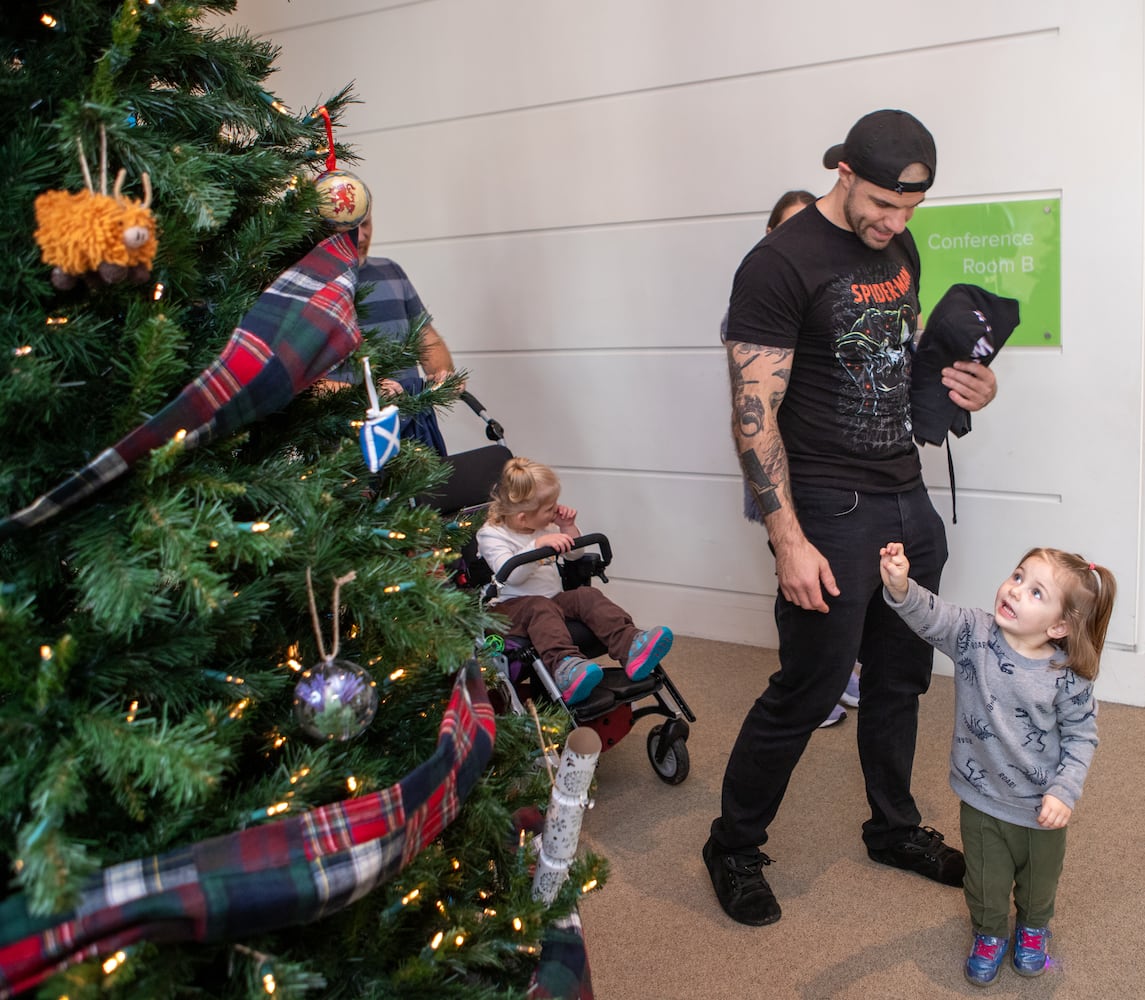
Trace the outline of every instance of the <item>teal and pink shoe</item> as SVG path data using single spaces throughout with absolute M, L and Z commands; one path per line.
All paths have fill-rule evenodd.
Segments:
M 626 674 L 630 680 L 637 681 L 642 680 L 650 674 L 672 647 L 673 635 L 670 629 L 662 626 L 655 626 L 649 630 L 638 632 L 631 643 L 625 667 Z
M 566 705 L 574 705 L 586 699 L 603 678 L 603 670 L 599 665 L 580 656 L 567 656 L 560 661 L 553 674 L 553 678 L 562 695 L 562 699 Z

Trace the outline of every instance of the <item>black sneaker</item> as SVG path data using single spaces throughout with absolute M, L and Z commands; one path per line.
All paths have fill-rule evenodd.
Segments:
M 708 869 L 716 895 L 723 909 L 733 919 L 746 925 L 760 926 L 773 923 L 780 919 L 781 908 L 766 880 L 762 875 L 762 867 L 773 863 L 769 857 L 758 850 L 748 854 L 733 854 L 721 852 L 709 837 L 703 848 L 703 858 Z
M 944 835 L 930 827 L 915 827 L 907 838 L 886 848 L 878 849 L 868 847 L 868 853 L 871 859 L 877 862 L 915 872 L 942 884 L 958 887 L 962 887 L 965 870 L 964 856 L 960 851 L 944 844 Z

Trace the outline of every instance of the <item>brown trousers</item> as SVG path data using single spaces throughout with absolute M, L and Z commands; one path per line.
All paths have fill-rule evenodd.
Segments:
M 582 656 L 569 633 L 565 618 L 578 620 L 588 627 L 607 648 L 609 655 L 622 664 L 626 663 L 631 643 L 639 631 L 628 614 L 599 591 L 587 585 L 559 593 L 553 597 L 528 596 L 506 599 L 490 609 L 509 617 L 511 624 L 510 635 L 526 637 L 538 653 L 542 662 L 551 673 L 565 656 Z

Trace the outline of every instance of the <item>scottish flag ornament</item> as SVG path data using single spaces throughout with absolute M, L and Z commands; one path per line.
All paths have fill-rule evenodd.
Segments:
M 365 383 L 371 405 L 366 412 L 366 418 L 360 429 L 360 444 L 364 458 L 371 473 L 375 473 L 385 465 L 400 449 L 400 420 L 397 406 L 391 404 L 382 409 L 379 405 L 368 358 L 363 358 Z

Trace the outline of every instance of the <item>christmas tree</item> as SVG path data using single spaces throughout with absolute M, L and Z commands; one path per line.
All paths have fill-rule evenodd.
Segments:
M 235 0 L 7 0 L 0 15 L 1 155 L 9 173 L 0 218 L 12 242 L 0 287 L 0 669 L 0 855 L 8 871 L 0 895 L 0 995 L 163 997 L 523 997 L 546 940 L 604 868 L 597 857 L 580 859 L 552 905 L 533 899 L 528 829 L 550 796 L 540 743 L 564 738 L 558 714 L 493 716 L 483 695 L 495 676 L 475 640 L 496 625 L 472 594 L 453 586 L 448 567 L 475 527 L 415 501 L 449 475 L 436 453 L 407 443 L 373 474 L 358 443 L 369 402 L 363 384 L 318 392 L 317 369 L 369 358 L 375 378 L 417 362 L 416 330 L 407 343 L 361 342 L 354 320 L 356 231 L 337 224 L 316 180 L 332 163 L 353 164 L 353 150 L 329 141 L 352 92 L 347 87 L 305 109 L 285 109 L 268 88 L 276 49 L 242 31 L 205 25 L 206 14 L 231 12 Z M 100 228 L 79 265 L 50 260 L 47 191 L 60 201 L 87 191 L 136 214 L 118 229 Z M 453 401 L 461 385 L 456 377 L 398 404 L 402 414 Z M 68 937 L 96 905 L 106 932 L 78 943 Z M 79 253 L 81 225 L 67 221 L 61 244 Z

